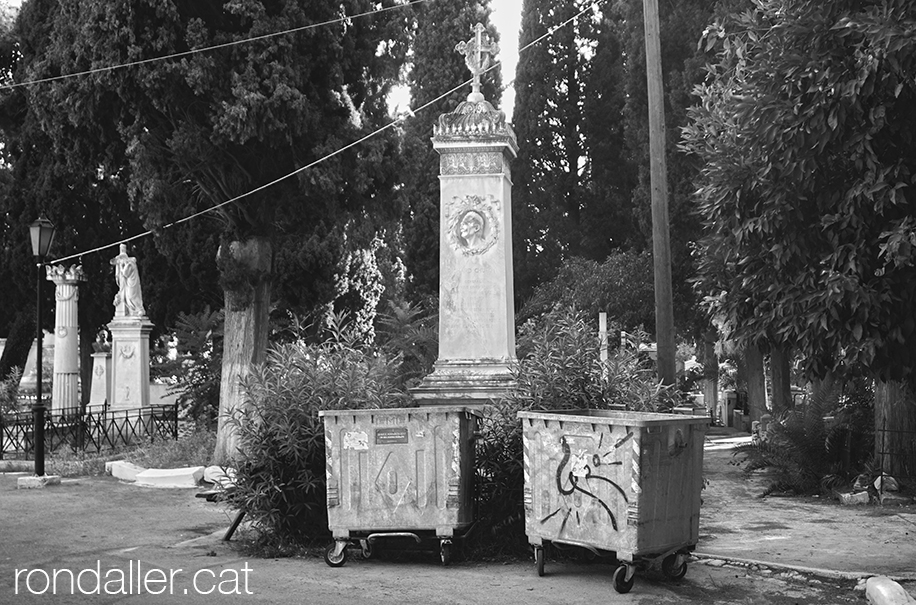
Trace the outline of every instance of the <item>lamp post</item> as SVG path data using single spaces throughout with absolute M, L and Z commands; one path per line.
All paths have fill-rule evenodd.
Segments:
M 45 409 L 42 397 L 42 360 L 43 352 L 42 305 L 41 286 L 44 261 L 48 253 L 55 234 L 55 229 L 52 223 L 43 217 L 41 217 L 30 225 L 30 231 L 33 255 L 36 259 L 37 274 L 36 289 L 37 339 L 36 362 L 36 398 L 33 410 L 35 461 L 35 476 L 44 476 L 45 441 L 44 437 L 45 415 Z

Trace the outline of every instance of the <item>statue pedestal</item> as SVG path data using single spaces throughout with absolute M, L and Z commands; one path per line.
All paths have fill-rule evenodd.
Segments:
M 518 153 L 516 139 L 504 116 L 485 101 L 467 100 L 451 113 L 441 116 L 433 138 L 433 145 L 440 155 L 440 276 L 439 299 L 439 354 L 434 369 L 410 394 L 421 404 L 485 404 L 503 397 L 513 384 L 510 368 L 515 361 L 514 289 L 513 278 L 510 160 Z
M 146 316 L 140 317 L 117 317 L 107 326 L 111 334 L 112 345 L 111 360 L 112 365 L 111 374 L 110 409 L 129 409 L 149 406 L 150 401 L 149 392 L 149 338 L 153 325 Z
M 91 379 L 91 387 L 88 405 L 92 407 L 101 407 L 112 401 L 111 388 L 112 364 L 112 356 L 110 352 L 97 352 L 92 354 L 93 364 Z

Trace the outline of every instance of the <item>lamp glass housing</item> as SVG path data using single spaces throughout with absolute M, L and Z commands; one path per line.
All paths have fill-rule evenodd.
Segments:
M 30 225 L 30 231 L 33 255 L 37 258 L 43 258 L 47 256 L 54 238 L 55 232 L 55 227 L 48 219 L 41 217 Z

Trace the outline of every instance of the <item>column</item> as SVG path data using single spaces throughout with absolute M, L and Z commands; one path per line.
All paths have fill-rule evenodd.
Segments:
M 54 353 L 51 414 L 58 415 L 64 411 L 75 412 L 79 407 L 79 337 L 78 316 L 79 282 L 84 280 L 82 266 L 72 266 L 68 268 L 61 265 L 46 267 L 47 279 L 55 284 L 55 297 L 56 303 L 55 316 Z

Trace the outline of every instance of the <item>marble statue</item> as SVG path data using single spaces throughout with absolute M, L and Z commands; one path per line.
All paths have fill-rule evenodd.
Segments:
M 119 288 L 115 296 L 113 303 L 115 307 L 115 317 L 145 317 L 145 310 L 143 304 L 139 272 L 137 266 L 136 258 L 127 255 L 125 244 L 121 244 L 119 254 L 110 261 L 114 268 L 115 278 Z

